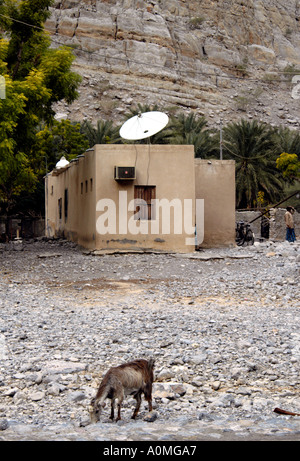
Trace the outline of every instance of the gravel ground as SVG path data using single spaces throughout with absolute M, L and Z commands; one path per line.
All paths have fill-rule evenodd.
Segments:
M 300 413 L 299 385 L 300 331 L 300 306 L 299 287 L 300 243 L 270 242 L 240 248 L 203 250 L 192 254 L 115 254 L 96 256 L 65 241 L 40 241 L 1 244 L 0 252 L 0 440 L 142 441 L 259 440 L 300 440 L 300 417 L 274 414 L 275 407 Z M 109 404 L 98 424 L 89 424 L 88 405 L 95 393 L 103 374 L 109 367 L 137 358 L 155 357 L 155 379 L 153 390 L 153 412 L 149 414 L 144 400 L 138 418 L 134 421 L 130 419 L 135 401 L 129 398 L 124 402 L 121 421 L 112 423 L 109 419 Z

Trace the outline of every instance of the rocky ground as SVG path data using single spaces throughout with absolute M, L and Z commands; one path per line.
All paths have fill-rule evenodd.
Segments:
M 274 414 L 275 407 L 300 413 L 299 384 L 300 333 L 299 326 L 300 314 L 299 283 L 300 243 L 270 242 L 242 248 L 204 250 L 190 254 L 116 254 L 96 256 L 65 241 L 34 241 L 1 244 L 0 254 L 0 440 L 174 441 L 225 440 L 300 440 L 300 417 Z M 135 400 L 128 398 L 124 404 L 121 421 L 112 424 L 109 419 L 109 404 L 98 424 L 89 424 L 88 406 L 103 374 L 109 367 L 133 359 L 151 356 L 156 359 L 156 379 L 153 392 L 154 410 L 150 415 L 143 401 L 137 421 L 130 420 Z

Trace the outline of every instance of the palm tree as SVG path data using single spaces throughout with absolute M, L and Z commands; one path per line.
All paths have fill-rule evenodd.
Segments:
M 215 131 L 208 129 L 205 117 L 198 117 L 193 113 L 186 116 L 184 113 L 180 113 L 177 117 L 173 117 L 170 128 L 173 133 L 171 140 L 171 144 L 187 144 L 194 145 L 195 151 L 195 157 L 207 158 L 218 157 L 219 153 L 219 139 Z
M 105 121 L 99 120 L 94 128 L 91 122 L 85 120 L 81 125 L 81 133 L 85 135 L 88 140 L 90 148 L 97 144 L 111 144 L 120 143 L 121 141 L 119 134 L 119 128 L 113 125 L 113 121 Z
M 300 133 L 297 131 L 293 131 L 286 127 L 280 127 L 274 130 L 274 142 L 278 152 L 278 156 L 284 152 L 291 154 L 296 154 L 300 159 Z
M 276 161 L 277 167 L 282 173 L 285 180 L 284 196 L 288 196 L 295 192 L 299 191 L 300 187 L 299 169 L 300 161 L 300 132 L 292 130 L 286 127 L 280 127 L 275 131 L 274 138 L 278 157 Z M 295 196 L 288 203 L 300 211 L 299 202 Z M 279 167 L 281 163 L 282 167 Z
M 141 114 L 146 112 L 155 111 L 160 111 L 159 107 L 155 103 L 155 105 L 142 104 L 138 103 L 137 106 L 130 108 L 129 112 L 126 114 L 125 118 L 128 119 L 132 117 L 133 116 Z
M 267 125 L 256 121 L 250 121 L 242 120 L 239 122 L 231 123 L 224 128 L 224 156 L 235 160 L 236 164 L 236 206 L 242 208 L 252 208 L 258 196 L 258 192 L 263 192 L 266 200 L 273 203 L 281 198 L 283 187 L 283 181 L 282 177 L 276 168 L 276 147 L 274 143 L 274 130 Z

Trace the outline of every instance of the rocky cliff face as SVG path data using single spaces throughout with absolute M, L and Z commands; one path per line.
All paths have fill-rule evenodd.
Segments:
M 155 104 L 168 113 L 176 111 L 194 111 L 200 115 L 205 115 L 211 124 L 216 126 L 222 118 L 224 123 L 244 117 L 254 118 L 278 125 L 283 124 L 298 129 L 300 121 L 297 85 L 292 82 L 292 76 L 300 72 L 300 0 L 157 0 L 148 1 L 136 0 L 57 0 L 52 10 L 52 15 L 46 26 L 52 35 L 53 43 L 71 45 L 77 58 L 73 68 L 83 76 L 79 99 L 70 106 L 59 104 L 56 111 L 67 113 L 69 118 L 77 120 L 87 118 L 95 122 L 100 119 L 112 119 L 118 122 L 124 120 L 124 113 L 138 104 Z

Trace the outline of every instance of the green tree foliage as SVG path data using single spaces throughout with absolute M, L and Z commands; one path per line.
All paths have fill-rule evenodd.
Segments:
M 9 33 L 10 37 L 8 45 L 8 49 L 6 57 L 7 65 L 13 80 L 17 79 L 19 80 L 25 78 L 33 69 L 38 67 L 43 56 L 49 45 L 49 39 L 44 32 L 43 25 L 46 20 L 50 15 L 49 8 L 52 2 L 48 0 L 21 0 L 20 2 L 13 0 L 9 0 L 3 2 L 8 20 L 6 22 L 4 30 Z
M 9 212 L 20 194 L 34 191 L 40 179 L 36 171 L 35 165 L 41 155 L 32 148 L 36 143 L 36 127 L 42 121 L 52 124 L 54 116 L 52 104 L 63 99 L 70 103 L 77 97 L 77 88 L 80 82 L 80 77 L 70 70 L 74 58 L 71 52 L 66 48 L 50 48 L 50 39 L 43 26 L 44 22 L 50 15 L 49 8 L 53 0 L 0 0 L 0 31 L 0 71 L 5 80 L 5 99 L 0 99 L 0 202 L 5 212 Z
M 298 131 L 290 130 L 289 128 L 280 126 L 274 130 L 274 142 L 276 150 L 279 155 L 284 152 L 291 154 L 295 154 L 300 158 L 300 134 Z
M 252 208 L 260 191 L 263 192 L 265 199 L 269 202 L 274 202 L 280 199 L 284 184 L 283 180 L 276 167 L 276 147 L 274 143 L 274 130 L 265 124 L 254 121 L 241 120 L 239 123 L 231 123 L 224 128 L 224 139 L 223 143 L 225 157 L 236 160 L 236 204 L 238 208 Z
M 62 120 L 61 122 L 55 121 L 50 126 L 46 125 L 36 133 L 36 142 L 34 149 L 36 152 L 36 173 L 38 173 L 38 167 L 41 175 L 45 170 L 45 163 L 47 166 L 47 171 L 51 171 L 62 156 L 64 156 L 69 161 L 75 158 L 79 154 L 85 151 L 89 146 L 89 142 L 85 135 L 81 133 L 81 127 L 80 123 L 72 122 L 69 120 Z
M 98 120 L 95 127 L 90 121 L 85 120 L 81 125 L 81 133 L 87 138 L 90 148 L 97 144 L 111 144 L 120 143 L 119 127 L 115 127 L 112 121 L 106 121 Z
M 283 172 L 283 177 L 292 181 L 300 178 L 300 161 L 297 155 L 295 154 L 288 154 L 290 153 L 283 152 L 277 159 L 276 161 L 276 165 L 279 170 Z
M 172 117 L 170 129 L 173 133 L 170 137 L 171 143 L 176 144 L 187 144 L 194 145 L 195 151 L 195 157 L 208 158 L 212 158 L 219 155 L 219 138 L 216 132 L 207 128 L 207 122 L 205 117 L 198 117 L 193 113 L 186 115 L 181 113 L 176 117 Z
M 300 175 L 300 135 L 298 131 L 291 130 L 286 127 L 279 127 L 274 134 L 274 140 L 276 148 L 278 155 L 276 161 L 276 165 L 278 170 L 282 172 L 283 176 L 288 183 L 294 182 L 295 180 L 299 179 Z

